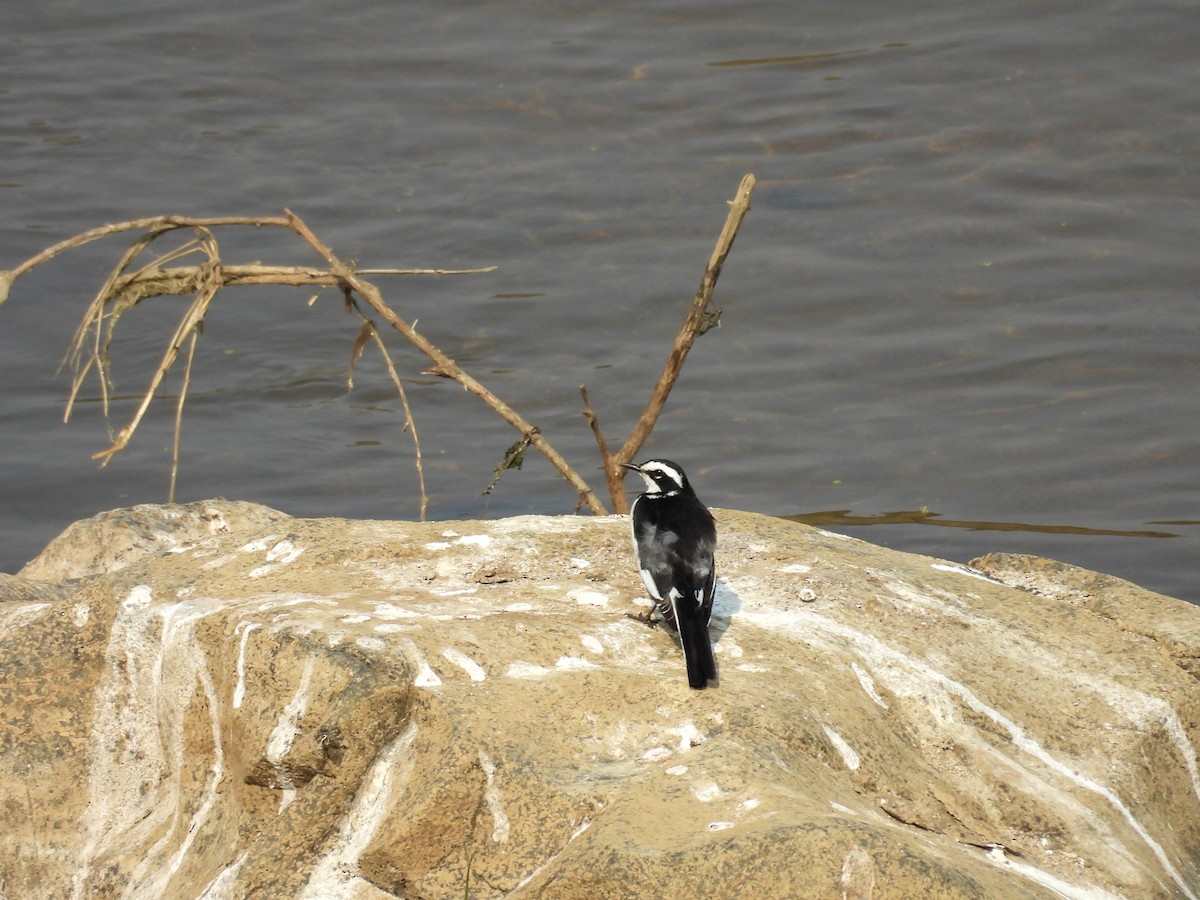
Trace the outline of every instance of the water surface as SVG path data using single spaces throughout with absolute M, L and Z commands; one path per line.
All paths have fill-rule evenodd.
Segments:
M 156 214 L 274 214 L 292 207 L 338 252 L 364 266 L 499 267 L 489 275 L 376 281 L 397 309 L 532 422 L 595 484 L 604 486 L 576 389 L 586 382 L 611 441 L 623 440 L 661 367 L 742 174 L 758 176 L 754 202 L 717 290 L 723 326 L 700 339 L 646 452 L 679 460 L 710 504 L 813 518 L 878 543 L 962 561 L 991 550 L 1036 553 L 1103 570 L 1194 601 L 1200 451 L 1196 289 L 1199 18 L 1189 3 L 1087 3 L 641 4 L 217 3 L 181 11 L 134 1 L 116 11 L 62 2 L 26 5 L 6 21 L 0 105 L 0 266 L 8 267 L 62 238 L 98 224 Z M 348 394 L 344 374 L 357 325 L 330 290 L 310 309 L 306 290 L 238 289 L 223 294 L 206 321 L 184 424 L 179 500 L 221 495 L 264 502 L 296 515 L 415 517 L 418 493 L 402 411 L 379 360 L 369 354 Z M 0 569 L 14 571 L 69 522 L 112 507 L 166 499 L 173 399 L 157 403 L 128 450 L 100 472 L 88 458 L 108 442 L 97 402 L 81 404 L 71 425 L 59 424 L 68 379 L 54 373 L 79 315 L 125 244 L 105 241 L 74 252 L 18 282 L 0 314 Z M 421 431 L 433 518 L 570 512 L 574 494 L 533 455 L 486 497 L 481 493 L 515 433 L 453 384 L 421 375 L 426 360 L 392 339 Z M 115 351 L 118 394 L 130 399 L 144 388 L 183 303 L 160 299 L 123 321 Z M 222 234 L 225 262 L 316 263 L 311 250 L 283 234 Z M 922 508 L 966 527 L 930 527 Z M 114 428 L 133 411 L 126 398 L 114 405 Z

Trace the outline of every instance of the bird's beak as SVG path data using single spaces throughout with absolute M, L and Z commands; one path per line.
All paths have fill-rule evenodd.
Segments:
M 640 467 L 634 464 L 624 463 L 618 465 L 622 468 L 641 473 Z

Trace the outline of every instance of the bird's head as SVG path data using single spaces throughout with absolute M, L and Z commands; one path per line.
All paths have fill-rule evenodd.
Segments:
M 685 473 L 679 465 L 668 460 L 652 459 L 639 464 L 622 464 L 622 467 L 636 472 L 642 477 L 646 487 L 645 493 L 649 496 L 673 496 L 691 489 Z

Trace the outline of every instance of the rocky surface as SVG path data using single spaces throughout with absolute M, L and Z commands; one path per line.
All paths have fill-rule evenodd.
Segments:
M 18 575 L 0 581 L 0 897 L 260 898 L 721 897 L 879 898 L 1196 897 L 1200 891 L 1200 691 L 1200 610 L 1111 578 L 1028 557 L 988 556 L 968 567 L 896 552 L 768 517 L 718 510 L 720 582 L 714 620 L 720 687 L 691 692 L 671 634 L 630 617 L 646 611 L 623 519 L 561 517 L 428 524 L 298 519 L 248 504 L 215 501 L 178 508 L 136 507 L 77 524 Z

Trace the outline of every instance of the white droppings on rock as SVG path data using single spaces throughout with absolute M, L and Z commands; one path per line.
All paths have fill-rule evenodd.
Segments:
M 88 623 L 90 616 L 90 607 L 86 602 L 81 602 L 74 605 L 72 609 L 72 621 L 76 627 L 83 627 Z
M 431 667 L 413 640 L 406 638 L 400 642 L 401 649 L 413 660 L 419 670 L 414 680 L 414 685 L 418 687 L 436 687 L 442 684 L 441 680 Z
M 754 797 L 743 800 L 738 804 L 738 808 L 743 811 L 752 811 L 762 804 L 760 799 Z
M 562 656 L 556 661 L 555 668 L 560 671 L 569 671 L 589 669 L 594 669 L 598 668 L 595 664 L 585 658 L 573 656 Z
M 470 546 L 478 546 L 482 548 L 488 547 L 492 542 L 492 536 L 485 534 L 479 534 L 477 535 L 469 535 L 460 537 L 457 543 Z
M 673 756 L 673 751 L 666 747 L 660 745 L 646 750 L 641 757 L 644 760 L 650 762 L 660 762 Z
M 817 598 L 816 592 L 812 588 L 806 587 L 800 590 L 798 595 L 800 600 L 805 603 L 809 603 L 814 602 Z
M 133 587 L 130 591 L 126 599 L 122 604 L 122 609 L 128 612 L 144 609 L 152 603 L 153 597 L 150 586 L 144 584 L 140 584 Z
M 852 771 L 856 771 L 860 767 L 861 761 L 859 755 L 840 735 L 827 725 L 822 725 L 823 730 L 829 740 L 838 751 L 846 767 Z
M 517 660 L 511 663 L 506 671 L 506 677 L 515 679 L 534 680 L 542 679 L 551 674 L 552 670 L 542 666 Z
M 296 547 L 290 540 L 283 540 L 274 545 L 266 554 L 266 558 L 268 562 L 277 562 L 281 565 L 285 565 L 291 563 L 303 553 L 304 549 L 300 547 Z
M 431 551 L 441 551 L 449 549 L 452 546 L 450 542 L 442 541 L 435 541 L 424 544 L 424 549 Z
M 692 784 L 692 794 L 700 802 L 708 803 L 721 797 L 723 792 L 715 782 L 707 779 L 702 779 Z
M 205 509 L 204 514 L 207 529 L 210 535 L 214 535 L 228 533 L 231 529 L 221 510 L 210 507 Z
M 364 614 L 348 614 L 338 618 L 338 622 L 345 624 L 359 624 L 371 621 L 372 616 Z
M 203 563 L 200 567 L 203 570 L 211 570 L 225 565 L 237 559 L 237 554 L 225 554 Z
M 771 671 L 770 668 L 762 664 L 750 662 L 751 663 L 742 663 L 737 665 L 736 668 L 738 671 L 750 673 L 766 673 Z
M 685 720 L 678 727 L 666 729 L 667 733 L 679 736 L 678 752 L 685 752 L 705 741 L 706 737 L 694 724 L 691 720 Z
M 600 592 L 588 589 L 575 588 L 567 592 L 567 598 L 573 600 L 577 603 L 582 605 L 605 606 L 609 604 L 610 600 L 609 596 Z
M 669 775 L 676 776 L 681 776 L 687 773 L 689 767 L 685 765 L 675 765 L 665 769 L 664 772 Z
M 252 569 L 247 573 L 248 577 L 256 579 L 272 573 L 291 563 L 303 553 L 303 548 L 296 547 L 290 540 L 281 540 L 274 544 L 266 553 L 266 563 Z M 261 542 L 252 542 L 256 545 Z M 243 549 L 252 545 L 248 544 Z
M 714 645 L 714 651 L 719 654 L 725 655 L 732 659 L 739 659 L 743 657 L 744 651 L 738 643 L 727 636 L 724 637 Z
M 412 626 L 397 624 L 399 623 L 382 623 L 374 626 L 374 632 L 381 634 L 392 634 L 408 632 L 414 630 Z
M 587 568 L 591 566 L 591 563 L 585 559 L 577 557 L 570 557 L 569 562 L 575 567 L 581 569 Z
M 275 542 L 279 540 L 279 534 L 271 534 L 245 544 L 239 548 L 240 552 L 247 553 L 253 553 L 265 551 L 269 547 Z
M 799 563 L 793 563 L 782 566 L 779 571 L 784 574 L 807 574 L 811 572 L 811 566 Z
M 591 652 L 597 654 L 603 654 L 605 649 L 603 643 L 595 637 L 589 634 L 583 634 L 580 638 L 582 645 Z
M 521 612 L 530 612 L 533 608 L 532 604 L 525 602 L 517 602 L 506 605 L 504 608 L 506 612 L 514 613 Z
M 723 831 L 735 827 L 735 823 L 727 821 L 715 821 L 708 824 L 707 829 L 712 832 Z
M 448 647 L 443 649 L 442 656 L 465 671 L 472 682 L 483 682 L 486 678 L 485 671 L 474 660 L 455 648 Z
M 393 620 L 405 618 L 418 618 L 419 614 L 410 610 L 392 604 L 387 602 L 375 602 L 371 604 L 374 610 L 374 615 L 378 618 L 388 620 Z

